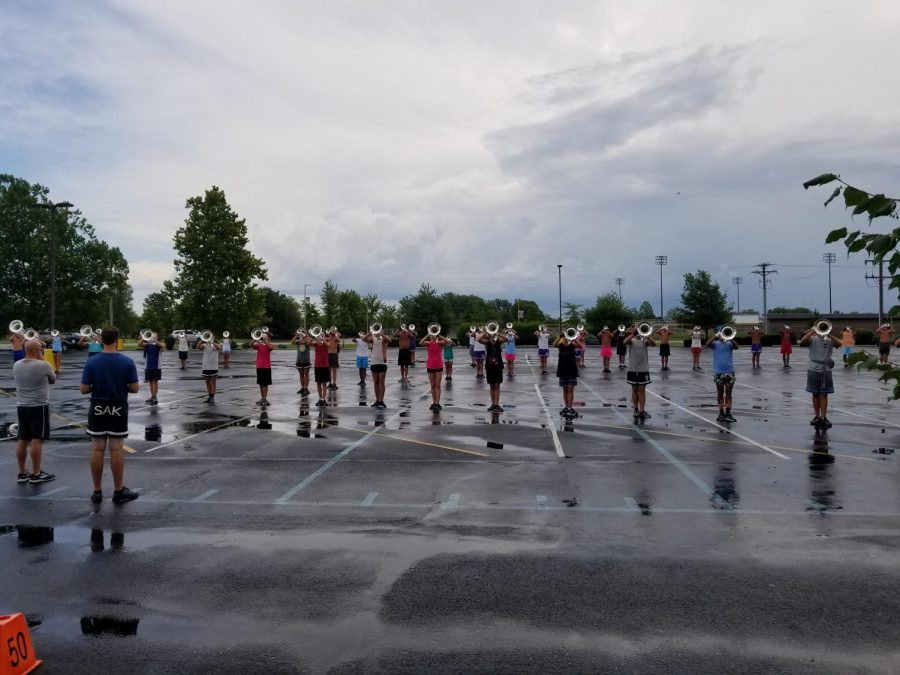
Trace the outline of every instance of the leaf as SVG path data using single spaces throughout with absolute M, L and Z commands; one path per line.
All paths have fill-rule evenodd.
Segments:
M 847 244 L 847 248 L 850 253 L 854 253 L 864 249 L 866 245 L 866 241 L 863 239 L 859 239 L 848 245 Z
M 848 235 L 845 242 L 844 242 L 847 247 L 854 242 L 858 238 L 860 234 L 859 230 L 853 232 Z
M 803 183 L 804 190 L 810 188 L 808 187 L 822 185 L 832 182 L 839 177 L 832 173 L 826 173 L 818 176 Z
M 838 187 L 839 188 L 835 188 L 833 192 L 829 198 L 824 202 L 824 206 L 827 207 L 830 202 L 840 195 L 842 188 Z
M 876 197 L 867 197 L 862 200 L 858 202 L 852 212 L 852 215 L 858 215 L 866 211 L 869 204 Z
M 883 195 L 876 195 L 867 202 L 866 210 L 868 211 L 870 221 L 877 217 L 890 215 L 896 207 L 894 200 L 887 198 Z
M 893 238 L 887 234 L 881 234 L 872 238 L 867 247 L 867 250 L 873 253 L 878 253 L 884 255 L 889 252 L 894 242 Z
M 842 227 L 831 231 L 827 236 L 825 242 L 827 244 L 829 244 L 844 238 L 847 236 L 848 232 L 846 227 Z
M 843 190 L 845 205 L 848 208 L 857 204 L 864 199 L 869 197 L 869 194 L 852 186 L 847 185 Z
M 889 309 L 887 313 L 888 316 L 893 317 L 900 317 L 900 305 L 895 305 Z

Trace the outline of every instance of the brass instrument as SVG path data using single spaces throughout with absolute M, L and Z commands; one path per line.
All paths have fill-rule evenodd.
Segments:
M 309 335 L 314 339 L 318 339 L 322 333 L 322 329 L 320 325 L 317 324 L 312 326 L 309 330 Z
M 506 327 L 507 330 L 509 331 L 513 329 L 513 323 L 511 322 L 507 322 Z
M 618 327 L 618 331 L 621 333 L 624 333 L 626 328 L 624 324 L 620 324 Z
M 12 438 L 16 438 L 18 435 L 19 425 L 16 423 L 12 423 L 7 427 L 7 431 L 8 437 Z
M 38 339 L 40 335 L 39 332 L 33 329 L 29 328 L 24 333 L 24 338 L 28 341 Z
M 584 325 L 582 324 L 578 324 L 576 327 L 576 328 L 579 332 L 583 332 L 584 330 Z
M 139 334 L 141 339 L 146 342 L 151 342 L 153 336 L 153 332 L 149 329 L 144 329 Z
M 474 333 L 476 332 L 477 327 L 474 325 L 470 325 L 469 330 L 469 332 Z
M 369 326 L 369 332 L 373 335 L 380 335 L 383 329 L 382 324 L 378 322 L 376 322 Z
M 579 337 L 580 333 L 576 327 L 567 327 L 564 332 L 564 336 L 569 344 L 574 341 Z
M 24 332 L 24 323 L 20 320 L 14 320 L 9 323 L 9 332 L 13 334 L 20 334 Z
M 727 342 L 733 340 L 736 335 L 736 331 L 733 327 L 729 325 L 724 325 L 718 334 L 723 340 Z
M 440 324 L 436 323 L 430 323 L 427 328 L 427 333 L 431 336 L 436 337 L 440 334 L 441 330 Z
M 641 339 L 645 339 L 651 335 L 653 331 L 652 327 L 649 323 L 643 322 L 637 326 L 637 332 Z
M 269 327 L 267 326 L 263 326 L 261 329 L 263 333 L 269 334 Z
M 263 328 L 257 328 L 251 331 L 251 339 L 254 341 L 260 341 L 263 336 Z
M 223 331 L 222 336 L 224 339 L 228 339 L 230 336 L 230 332 L 228 331 Z
M 832 323 L 826 319 L 822 319 L 814 324 L 814 331 L 821 337 L 825 337 L 829 335 L 832 331 Z
M 542 333 L 546 332 L 546 326 L 542 324 L 538 326 L 538 331 Z
M 60 331 L 56 329 L 52 329 L 50 333 L 51 337 L 57 337 L 60 335 Z
M 495 321 L 490 321 L 485 325 L 485 330 L 489 335 L 494 336 L 499 332 L 499 324 Z
M 409 324 L 407 328 L 409 330 L 407 331 L 413 332 L 415 329 L 415 325 L 413 324 Z
M 199 339 L 205 343 L 209 343 L 213 342 L 214 337 L 212 332 L 208 330 L 204 330 L 200 335 Z
M 79 333 L 81 336 L 86 338 L 91 336 L 93 333 L 93 328 L 89 325 L 84 325 L 80 328 Z

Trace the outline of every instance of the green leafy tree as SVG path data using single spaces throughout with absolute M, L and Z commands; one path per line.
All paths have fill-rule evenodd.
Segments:
M 570 325 L 576 325 L 583 322 L 583 316 L 582 305 L 580 304 L 565 302 L 563 305 L 563 323 Z
M 300 305 L 294 298 L 279 291 L 264 287 L 261 290 L 264 295 L 265 317 L 263 321 L 270 329 L 276 338 L 290 338 L 302 324 L 302 314 Z
M 637 313 L 640 318 L 646 319 L 650 319 L 656 317 L 655 311 L 652 305 L 649 301 L 644 301 L 640 306 Z
M 339 289 L 335 283 L 327 279 L 320 293 L 321 309 L 321 317 L 326 327 L 337 324 L 340 312 L 341 297 Z
M 704 270 L 698 270 L 696 274 L 684 273 L 684 284 L 681 296 L 681 306 L 673 310 L 671 314 L 679 323 L 699 325 L 705 331 L 714 326 L 724 324 L 730 321 L 733 313 L 727 303 L 727 293 L 723 292 L 718 284 L 712 280 L 710 273 Z
M 632 309 L 624 305 L 617 293 L 610 292 L 598 297 L 593 307 L 585 311 L 585 319 L 591 332 L 597 332 L 605 325 L 612 327 L 622 324 L 628 325 L 634 321 L 636 317 Z
M 50 327 L 50 260 L 51 240 L 55 241 L 56 257 L 56 327 L 63 331 L 76 330 L 81 324 L 104 325 L 108 322 L 110 297 L 113 301 L 114 319 L 126 333 L 133 330 L 132 291 L 128 283 L 129 267 L 121 251 L 96 238 L 93 228 L 78 210 L 69 211 L 34 208 L 38 204 L 47 204 L 51 202 L 49 189 L 6 174 L 0 174 L 0 316 L 20 319 L 28 326 L 41 330 Z
M 337 325 L 345 335 L 354 335 L 365 328 L 366 316 L 366 308 L 362 298 L 357 291 L 350 289 L 339 292 L 339 309 L 337 319 Z
M 193 327 L 199 329 L 209 328 L 218 334 L 225 329 L 236 335 L 244 335 L 261 322 L 264 314 L 263 295 L 255 281 L 268 279 L 264 262 L 249 251 L 246 222 L 231 209 L 222 190 L 214 186 L 202 196 L 190 197 L 185 204 L 190 211 L 183 227 L 179 228 L 174 237 L 176 275 L 172 285 L 172 291 L 178 303 L 180 315 Z
M 876 265 L 885 264 L 891 279 L 888 288 L 896 290 L 900 299 L 900 226 L 886 231 L 864 232 L 860 229 L 850 230 L 847 226 L 835 229 L 828 233 L 824 243 L 843 242 L 849 254 L 864 251 Z M 878 218 L 898 219 L 897 198 L 886 197 L 883 193 L 874 194 L 853 186 L 832 173 L 825 173 L 803 183 L 803 188 L 838 183 L 824 203 L 826 207 L 838 197 L 843 197 L 845 208 L 851 211 L 851 217 L 865 214 L 869 227 Z M 849 361 L 871 370 L 881 370 L 879 380 L 888 383 L 893 382 L 892 399 L 900 399 L 900 366 L 893 364 L 879 364 L 875 358 L 861 352 L 851 356 Z M 900 316 L 900 304 L 895 304 L 888 312 L 888 316 Z
M 415 295 L 409 295 L 399 300 L 401 318 L 403 323 L 412 323 L 416 325 L 418 331 L 421 335 L 428 324 L 432 322 L 440 323 L 442 327 L 449 326 L 450 315 L 442 299 L 434 288 L 424 282 Z
M 367 320 L 366 318 L 367 324 L 365 327 L 366 331 L 369 325 L 375 322 L 385 306 L 375 293 L 369 293 L 361 297 L 365 309 Z
M 517 306 L 518 311 L 524 314 L 523 318 L 519 319 L 517 316 L 514 320 L 528 322 L 542 321 L 546 318 L 544 313 L 535 301 L 523 299 L 516 299 L 513 304 Z
M 172 291 L 171 282 L 166 281 L 160 291 L 149 294 L 143 301 L 143 311 L 139 321 L 139 330 L 149 329 L 158 333 L 161 337 L 165 337 L 181 325 L 176 301 Z
M 770 314 L 778 314 L 783 313 L 792 314 L 796 313 L 799 314 L 803 313 L 812 314 L 813 310 L 809 308 L 803 307 L 787 307 L 779 306 L 777 307 L 773 307 L 768 310 Z

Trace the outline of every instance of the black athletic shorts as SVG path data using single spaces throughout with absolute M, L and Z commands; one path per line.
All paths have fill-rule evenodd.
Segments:
M 314 381 L 317 383 L 325 383 L 330 382 L 330 367 L 314 367 Z
M 161 380 L 161 369 L 145 369 L 145 381 L 149 382 L 153 381 L 157 381 Z
M 206 378 L 214 377 L 218 376 L 219 371 L 217 369 L 215 370 L 202 370 L 202 376 Z
M 409 348 L 399 349 L 398 354 L 398 366 L 407 366 L 411 364 L 411 354 Z
M 669 343 L 662 343 L 659 347 L 659 355 L 662 357 L 666 357 L 670 356 L 671 351 Z
M 487 364 L 485 370 L 486 380 L 488 384 L 499 384 L 503 382 L 503 366 L 498 364 L 497 365 Z
M 124 437 L 128 436 L 128 406 L 126 401 L 103 400 L 91 398 L 90 403 L 87 433 L 92 436 L 101 436 Z
M 188 352 L 186 351 L 179 351 L 179 359 L 183 361 L 189 360 L 188 359 Z
M 328 356 L 329 368 L 339 368 L 339 355 L 336 353 L 329 353 Z
M 256 381 L 258 386 L 270 386 L 272 383 L 272 379 L 271 368 L 256 368 Z
M 17 406 L 18 423 L 19 427 L 18 431 L 17 440 L 46 440 L 50 439 L 49 408 L 48 404 L 39 406 Z
M 372 373 L 379 373 L 386 372 L 387 368 L 387 364 L 374 364 L 370 366 L 370 368 Z
M 891 344 L 887 343 L 879 342 L 879 355 L 883 356 L 887 356 L 890 354 Z

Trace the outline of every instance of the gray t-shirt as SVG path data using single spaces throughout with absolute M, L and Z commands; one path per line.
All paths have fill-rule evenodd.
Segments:
M 13 374 L 17 392 L 17 405 L 25 407 L 49 405 L 49 385 L 55 382 L 55 375 L 52 368 L 48 362 L 40 359 L 25 359 L 14 363 Z
M 809 356 L 810 362 L 807 370 L 818 372 L 826 372 L 832 369 L 829 364 L 832 358 L 833 348 L 833 343 L 830 339 L 822 338 L 817 335 L 813 335 L 810 339 L 809 344 Z
M 648 343 L 636 337 L 630 342 L 629 349 L 629 362 L 628 371 L 637 373 L 644 372 L 649 372 L 648 347 Z
M 202 370 L 218 370 L 218 351 L 212 343 L 207 343 L 204 347 L 202 354 Z

